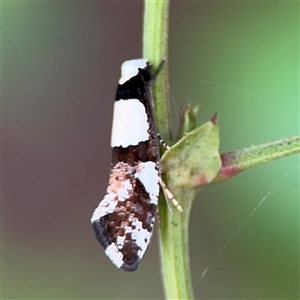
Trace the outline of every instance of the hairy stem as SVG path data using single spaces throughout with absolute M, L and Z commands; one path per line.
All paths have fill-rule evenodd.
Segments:
M 191 282 L 191 276 L 189 268 L 188 231 L 189 218 L 191 202 L 185 206 L 183 212 L 176 211 L 172 214 L 168 208 L 165 200 L 161 195 L 159 203 L 159 237 L 161 261 L 161 270 L 165 294 L 166 299 L 193 299 L 193 294 Z M 154 99 L 156 123 L 159 132 L 165 141 L 170 142 L 171 140 L 169 98 L 168 65 L 168 31 L 169 1 L 165 0 L 147 1 L 145 1 L 143 43 L 143 56 L 151 62 L 156 69 L 163 59 L 165 64 L 153 87 L 153 95 Z M 180 201 L 181 195 L 176 195 L 178 201 Z M 185 195 L 182 195 L 183 199 L 187 199 Z

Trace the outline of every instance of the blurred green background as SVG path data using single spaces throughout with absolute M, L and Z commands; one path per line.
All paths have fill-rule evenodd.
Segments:
M 163 299 L 156 231 L 151 245 L 136 272 L 126 273 L 115 268 L 107 258 L 95 239 L 89 220 L 94 209 L 105 193 L 108 181 L 110 161 L 110 136 L 112 109 L 121 64 L 124 60 L 141 56 L 142 1 L 130 2 L 2 2 L 2 140 L 3 144 L 2 181 L 2 299 Z M 175 133 L 179 107 L 188 103 L 200 104 L 199 116 L 202 123 L 206 121 L 217 111 L 219 115 L 221 142 L 221 152 L 242 148 L 295 135 L 299 132 L 299 3 L 269 2 L 171 2 L 169 63 L 171 90 Z M 194 204 L 191 217 L 190 236 L 190 254 L 196 299 L 299 299 L 299 154 L 252 169 L 227 182 L 203 189 Z M 201 279 L 201 273 L 217 257 L 206 276 Z M 270 193 L 265 202 L 248 218 L 260 201 Z M 245 220 L 246 221 L 229 244 L 227 242 Z M 225 250 L 216 257 L 225 244 Z

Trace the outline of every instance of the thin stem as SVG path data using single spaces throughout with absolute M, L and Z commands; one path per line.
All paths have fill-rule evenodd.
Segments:
M 193 295 L 189 265 L 188 234 L 188 229 L 190 209 L 192 201 L 186 201 L 182 213 L 173 208 L 174 212 L 171 214 L 166 204 L 165 200 L 161 195 L 159 203 L 159 237 L 161 260 L 161 269 L 165 294 L 166 299 L 193 299 Z M 162 60 L 166 60 L 164 67 L 153 87 L 153 92 L 156 122 L 159 133 L 165 141 L 171 141 L 169 98 L 168 65 L 168 28 L 169 0 L 161 1 L 162 0 L 149 1 L 145 0 L 144 24 L 143 47 L 143 56 L 149 60 L 156 69 Z M 177 200 L 186 199 L 186 195 L 179 192 L 176 196 Z
M 161 71 L 153 88 L 153 92 L 156 122 L 157 127 L 162 138 L 167 142 L 171 142 L 170 117 L 169 94 L 168 67 L 168 26 L 169 4 L 169 0 L 163 1 L 149 1 L 145 0 L 144 19 L 143 44 L 143 57 L 147 58 L 153 65 L 156 69 L 163 59 L 165 63 Z
M 195 129 L 197 122 L 197 109 L 187 109 L 182 117 L 181 129 L 178 136 L 183 137 L 163 155 L 161 162 L 164 171 L 168 171 L 164 174 L 168 181 L 168 186 L 175 196 L 177 200 L 183 208 L 183 213 L 173 208 L 173 214 L 169 211 L 165 200 L 160 197 L 159 206 L 159 236 L 161 259 L 161 269 L 166 299 L 193 299 L 189 260 L 188 237 L 188 228 L 191 205 L 198 190 L 204 185 L 229 179 L 240 172 L 252 167 L 300 152 L 300 136 L 288 138 L 258 146 L 253 146 L 247 149 L 226 153 L 219 157 L 219 134 L 216 114 L 211 121 Z M 166 141 L 171 141 L 169 100 L 168 63 L 167 57 L 168 51 L 168 30 L 169 0 L 155 0 L 145 1 L 143 48 L 143 55 L 157 68 L 161 61 L 165 59 L 166 63 L 153 88 L 156 122 L 159 133 Z
M 295 154 L 300 153 L 300 135 L 292 137 L 286 138 L 276 141 L 240 150 L 225 153 L 221 155 L 222 162 L 222 166 L 217 176 L 213 181 L 213 183 L 223 181 L 229 179 L 243 171 L 256 166 L 272 161 Z
M 192 201 L 187 201 L 183 208 L 183 213 L 173 208 L 173 213 L 171 214 L 165 201 L 160 201 L 159 210 L 160 218 L 159 235 L 162 270 L 166 299 L 194 299 L 190 275 L 189 247 L 188 234 L 188 229 L 189 219 Z M 177 199 L 183 199 L 187 198 L 182 189 L 181 192 L 176 194 Z

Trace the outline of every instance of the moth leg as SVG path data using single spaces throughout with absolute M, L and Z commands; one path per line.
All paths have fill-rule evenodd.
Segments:
M 183 210 L 182 207 L 179 203 L 175 198 L 171 192 L 167 187 L 165 183 L 163 181 L 161 177 L 159 175 L 159 184 L 160 184 L 162 189 L 164 193 L 164 195 L 167 201 L 168 206 L 172 214 L 173 214 L 172 210 L 170 206 L 169 201 L 171 201 L 174 207 L 180 212 L 184 211 Z

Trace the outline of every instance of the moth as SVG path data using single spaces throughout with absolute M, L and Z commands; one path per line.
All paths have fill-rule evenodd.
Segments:
M 159 141 L 153 113 L 153 100 L 150 87 L 156 76 L 152 72 L 152 65 L 145 59 L 135 59 L 124 62 L 121 68 L 121 74 L 115 98 L 111 138 L 112 156 L 110 176 L 106 195 L 95 210 L 91 219 L 96 238 L 101 244 L 110 260 L 118 267 L 126 271 L 132 271 L 136 270 L 142 257 L 149 246 L 156 217 L 160 182 L 160 168 Z

